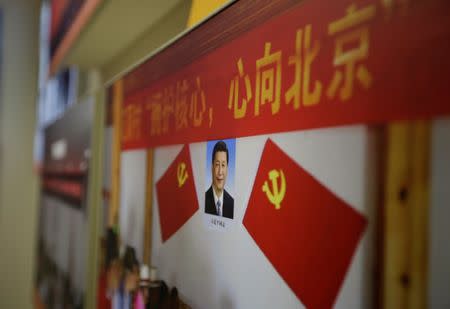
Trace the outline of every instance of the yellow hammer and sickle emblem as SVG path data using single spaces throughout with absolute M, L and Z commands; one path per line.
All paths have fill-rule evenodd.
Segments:
M 186 181 L 188 177 L 188 174 L 186 170 L 186 164 L 183 162 L 182 162 L 178 164 L 177 173 L 178 187 L 182 187 Z
M 286 189 L 286 182 L 283 170 L 279 170 L 273 169 L 268 174 L 270 180 L 272 185 L 272 192 L 269 186 L 269 182 L 265 181 L 262 187 L 262 192 L 266 193 L 267 197 L 271 203 L 275 205 L 275 209 L 281 209 L 281 203 L 285 197 Z M 281 178 L 280 189 L 278 186 L 278 178 Z

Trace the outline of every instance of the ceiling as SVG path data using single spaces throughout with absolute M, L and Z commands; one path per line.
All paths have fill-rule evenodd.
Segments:
M 101 67 L 128 46 L 146 31 L 156 24 L 159 20 L 171 11 L 179 2 L 184 0 L 104 0 L 100 7 L 83 30 L 64 60 L 64 64 L 68 65 L 75 64 L 82 68 Z

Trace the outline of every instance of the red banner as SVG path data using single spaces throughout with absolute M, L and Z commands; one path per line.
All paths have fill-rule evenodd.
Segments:
M 45 190 L 74 199 L 81 200 L 84 196 L 85 192 L 82 183 L 78 181 L 65 180 L 61 179 L 53 179 L 44 179 L 43 186 L 44 190 Z
M 123 149 L 144 148 L 163 145 L 304 129 L 363 123 L 377 123 L 395 120 L 425 118 L 450 113 L 450 95 L 447 78 L 450 73 L 450 2 L 446 0 L 363 0 L 359 1 L 343 0 L 330 1 L 320 0 L 305 0 L 288 11 L 272 18 L 188 65 L 124 99 L 124 126 L 122 144 Z M 207 22 L 201 27 L 209 27 Z
M 307 308 L 332 308 L 359 240 L 366 225 L 366 219 L 343 201 L 337 197 L 289 157 L 269 139 L 264 148 L 243 223 L 247 230 L 261 250 L 288 285 Z
M 162 241 L 164 242 L 168 239 L 186 223 L 189 219 L 198 209 L 198 202 L 195 187 L 191 164 L 191 160 L 188 146 L 184 146 L 176 158 L 156 185 Z

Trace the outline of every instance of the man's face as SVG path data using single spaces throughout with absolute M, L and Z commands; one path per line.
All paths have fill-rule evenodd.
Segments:
M 227 171 L 228 167 L 227 160 L 227 156 L 226 152 L 221 151 L 217 151 L 215 155 L 212 167 L 212 173 L 213 185 L 216 190 L 220 193 L 223 191 L 225 184 L 227 176 Z

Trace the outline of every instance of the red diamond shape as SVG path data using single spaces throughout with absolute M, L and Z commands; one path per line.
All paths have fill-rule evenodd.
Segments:
M 251 236 L 280 275 L 305 306 L 309 308 L 332 308 L 350 264 L 353 255 L 367 223 L 364 217 L 331 192 L 294 161 L 269 139 L 264 149 L 243 223 Z M 277 210 L 276 197 L 282 197 L 282 177 L 285 181 L 285 194 Z
M 194 180 L 192 171 L 191 160 L 188 146 L 184 146 L 181 151 L 165 173 L 161 178 L 156 185 L 162 240 L 164 242 L 183 226 L 198 209 L 199 206 L 195 188 Z

